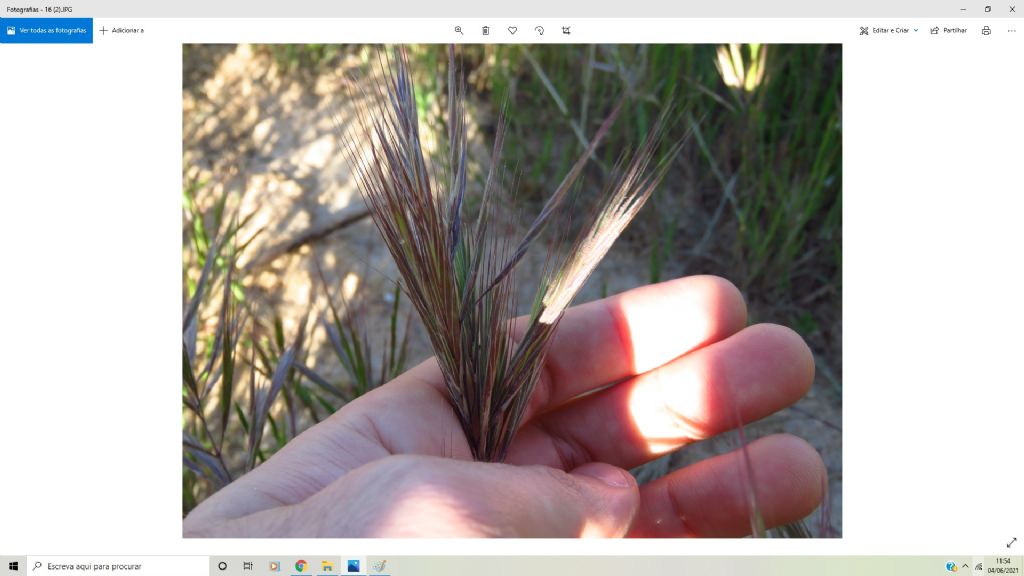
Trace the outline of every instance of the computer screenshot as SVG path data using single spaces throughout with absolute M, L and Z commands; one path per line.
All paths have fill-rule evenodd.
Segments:
M 1024 194 L 1024 4 L 978 1 L 657 3 L 476 3 L 186 2 L 149 5 L 118 0 L 0 1 L 0 174 L 6 271 L 0 290 L 5 322 L 0 459 L 0 576 L 295 576 L 519 573 L 1020 574 L 1024 564 L 1024 395 L 1019 366 Z

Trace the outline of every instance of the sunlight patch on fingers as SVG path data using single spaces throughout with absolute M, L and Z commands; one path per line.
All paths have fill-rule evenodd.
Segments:
M 624 295 L 622 306 L 622 321 L 625 327 L 625 337 L 632 349 L 634 372 L 638 374 L 654 369 L 674 359 L 688 349 L 706 341 L 709 335 L 715 332 L 714 318 L 701 303 L 675 302 L 666 314 L 666 307 L 646 306 L 644 300 L 651 297 L 647 294 L 638 294 L 639 301 L 632 307 L 629 295 Z M 685 294 L 688 299 L 699 298 L 696 294 Z
M 651 455 L 660 455 L 676 449 L 685 444 L 706 437 L 699 415 L 708 413 L 710 403 L 705 382 L 699 373 L 688 369 L 671 369 L 663 368 L 640 377 L 629 398 L 629 411 L 637 430 L 647 442 L 647 449 Z
M 596 519 L 586 519 L 578 536 L 580 538 L 603 538 L 620 537 L 624 534 L 619 534 L 614 525 L 614 521 L 603 521 Z

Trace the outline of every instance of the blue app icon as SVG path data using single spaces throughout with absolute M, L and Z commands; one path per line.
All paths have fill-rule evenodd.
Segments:
M 360 572 L 360 560 L 348 560 L 347 565 L 347 572 L 352 573 L 356 573 Z

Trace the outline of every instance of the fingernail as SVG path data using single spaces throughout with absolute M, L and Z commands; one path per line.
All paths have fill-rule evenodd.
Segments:
M 600 481 L 613 488 L 632 488 L 635 484 L 635 480 L 628 472 L 620 468 L 606 464 L 600 463 L 588 463 L 573 470 L 571 474 L 577 474 L 593 478 Z

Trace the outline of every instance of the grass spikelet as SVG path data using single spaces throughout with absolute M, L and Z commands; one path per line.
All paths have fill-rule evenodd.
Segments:
M 423 322 L 447 386 L 451 402 L 476 460 L 503 461 L 518 428 L 530 397 L 538 381 L 552 337 L 562 315 L 591 273 L 659 184 L 679 145 L 674 146 L 660 163 L 654 159 L 665 138 L 666 114 L 660 120 L 634 155 L 623 154 L 593 218 L 565 258 L 553 261 L 539 287 L 522 339 L 514 340 L 511 325 L 517 309 L 515 269 L 530 246 L 550 222 L 564 212 L 561 206 L 623 106 L 621 102 L 607 118 L 516 245 L 496 230 L 503 172 L 501 158 L 504 135 L 504 113 L 498 123 L 491 165 L 481 191 L 471 190 L 467 174 L 467 145 L 464 83 L 457 71 L 455 49 L 449 50 L 447 133 L 441 152 L 431 159 L 423 150 L 415 94 L 405 50 L 379 56 L 380 78 L 363 99 L 353 136 L 346 138 L 346 153 L 374 221 L 396 263 L 409 298 Z M 475 219 L 465 213 L 465 197 L 478 191 L 481 199 Z

